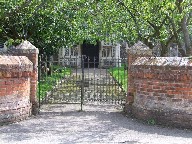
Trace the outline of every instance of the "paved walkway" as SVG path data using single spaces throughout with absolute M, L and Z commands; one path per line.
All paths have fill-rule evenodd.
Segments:
M 0 127 L 0 144 L 66 144 L 71 144 L 76 143 L 89 144 L 94 143 L 105 144 L 103 143 L 110 144 L 122 143 L 129 144 L 192 144 L 192 131 L 186 130 L 180 130 L 172 128 L 165 128 L 158 126 L 153 126 L 145 124 L 134 119 L 128 118 L 123 115 L 121 111 L 120 107 L 108 105 L 103 106 L 101 105 L 90 105 L 84 106 L 84 112 L 77 111 L 80 109 L 79 105 L 44 105 L 41 110 L 40 115 L 36 116 L 24 121 Z
M 124 91 L 119 85 L 113 78 L 108 71 L 108 69 L 100 69 L 96 68 L 96 69 L 92 68 L 88 69 L 89 68 L 85 68 L 84 71 L 84 75 L 85 87 L 83 88 L 84 100 L 85 102 L 89 103 L 93 101 L 98 101 L 112 103 L 112 102 L 125 103 L 126 95 Z M 74 70 L 71 76 L 66 76 L 66 77 L 58 83 L 50 94 L 45 100 L 45 102 L 52 103 L 76 102 L 80 102 L 81 101 L 81 97 L 82 71 L 81 69 L 78 69 L 78 71 Z

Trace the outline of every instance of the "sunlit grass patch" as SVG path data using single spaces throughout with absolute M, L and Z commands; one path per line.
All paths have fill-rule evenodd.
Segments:
M 109 70 L 110 73 L 113 77 L 121 86 L 124 90 L 125 91 L 127 91 L 127 87 L 128 77 L 128 72 L 125 66 L 123 65 L 124 66 L 111 68 Z

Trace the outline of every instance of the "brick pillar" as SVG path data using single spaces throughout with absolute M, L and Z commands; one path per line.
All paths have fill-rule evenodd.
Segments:
M 33 64 L 33 70 L 31 75 L 30 86 L 30 101 L 32 104 L 32 114 L 36 115 L 38 112 L 38 106 L 39 106 L 36 94 L 37 92 L 38 73 L 38 58 L 39 50 L 29 42 L 27 41 L 25 41 L 19 45 L 15 48 L 11 49 L 11 53 L 12 55 L 21 56 L 25 56 L 29 58 L 29 59 Z
M 133 79 L 131 71 L 131 64 L 135 61 L 138 56 L 139 58 L 139 56 L 135 54 L 130 51 L 128 51 L 128 89 L 127 93 L 128 91 L 127 96 L 127 102 L 125 102 L 129 105 L 131 105 L 133 103 L 134 99 L 134 90 Z
M 0 125 L 9 123 L 10 122 L 14 122 L 19 121 L 26 118 L 31 115 L 31 111 L 30 92 L 30 76 L 33 69 L 33 65 L 32 63 L 27 57 L 23 56 L 5 56 L 0 55 Z
M 152 50 L 147 47 L 146 45 L 139 41 L 139 42 L 135 44 L 135 45 L 128 49 L 127 48 L 128 58 L 128 88 L 127 92 L 129 93 L 127 93 L 126 108 L 128 110 L 125 110 L 129 113 L 131 113 L 131 107 L 134 101 L 134 92 L 135 94 L 134 85 L 134 80 L 132 75 L 134 74 L 131 71 L 132 67 L 131 66 L 134 61 L 139 57 L 151 57 L 152 55 Z

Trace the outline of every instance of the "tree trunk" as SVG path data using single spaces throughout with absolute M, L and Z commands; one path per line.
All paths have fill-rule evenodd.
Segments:
M 168 51 L 167 47 L 164 43 L 163 45 L 163 42 L 160 42 L 161 46 L 161 55 L 162 57 L 166 57 L 168 55 L 166 55 Z
M 187 26 L 187 20 L 186 16 L 184 16 L 181 22 L 181 24 L 183 36 L 184 41 L 187 53 L 187 55 L 192 55 L 192 49 L 190 37 L 189 32 Z

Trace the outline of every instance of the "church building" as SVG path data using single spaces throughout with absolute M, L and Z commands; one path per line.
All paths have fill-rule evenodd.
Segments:
M 83 55 L 84 59 L 85 65 L 83 66 L 91 68 L 92 67 L 96 67 L 100 68 L 109 66 L 110 65 L 117 66 L 119 62 L 120 64 L 121 58 L 120 49 L 121 45 L 118 43 L 112 44 L 114 43 L 107 43 L 103 41 L 99 42 L 98 41 L 96 45 L 87 43 L 85 42 L 81 45 L 74 45 L 73 47 L 69 48 L 70 47 L 62 48 L 60 49 L 59 54 L 59 58 L 61 61 L 62 65 L 68 65 L 81 67 L 81 58 Z M 127 43 L 126 46 L 127 48 Z M 89 66 L 88 64 L 89 62 Z

